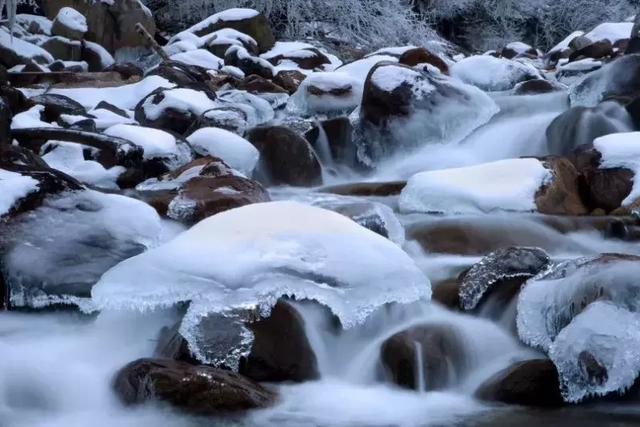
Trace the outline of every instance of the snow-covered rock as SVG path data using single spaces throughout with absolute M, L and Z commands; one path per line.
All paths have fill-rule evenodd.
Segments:
M 584 78 L 572 86 L 570 90 L 570 98 L 572 106 L 579 106 L 594 107 L 606 98 L 621 98 L 632 97 L 640 91 L 640 55 L 636 54 L 629 54 L 621 57 L 611 62 L 599 69 L 586 75 Z
M 288 102 L 288 110 L 291 112 L 306 115 L 312 115 L 318 113 L 332 113 L 351 112 L 358 106 L 362 98 L 362 81 L 345 72 L 317 72 L 309 75 L 303 80 L 298 89 L 290 98 Z
M 189 65 L 198 66 L 210 70 L 218 70 L 223 66 L 224 62 L 223 60 L 207 50 L 203 49 L 197 49 L 173 54 L 169 59 Z
M 589 32 L 585 34 L 585 37 L 594 42 L 606 39 L 613 43 L 613 44 L 620 40 L 630 39 L 633 26 L 633 22 L 617 22 L 615 23 L 609 22 L 607 23 L 602 23 Z
M 451 75 L 467 83 L 488 91 L 499 91 L 510 90 L 518 83 L 528 80 L 540 78 L 542 77 L 535 67 L 527 63 L 502 58 L 498 58 L 488 55 L 480 55 L 468 57 L 454 64 L 451 68 Z
M 536 210 L 536 195 L 540 188 L 552 178 L 551 172 L 538 159 L 510 159 L 474 166 L 451 169 L 422 172 L 410 178 L 400 197 L 399 205 L 402 212 L 477 213 L 484 213 L 502 210 L 510 211 L 531 212 Z
M 612 134 L 598 138 L 593 141 L 594 148 L 601 154 L 601 158 L 599 168 L 605 169 L 614 168 L 622 168 L 630 170 L 636 178 L 640 175 L 640 132 L 622 133 Z M 622 206 L 636 205 L 640 198 L 640 185 L 634 177 L 632 189 L 629 194 L 622 202 Z
M 205 127 L 197 130 L 186 138 L 197 154 L 204 156 L 211 156 L 220 158 L 231 167 L 250 177 L 259 159 L 259 152 L 249 141 L 227 130 L 213 127 Z
M 315 300 L 329 307 L 339 318 L 344 327 L 349 328 L 364 321 L 377 307 L 390 302 L 410 302 L 430 297 L 429 281 L 406 253 L 393 243 L 334 212 L 292 202 L 274 202 L 247 206 L 219 214 L 201 222 L 169 243 L 121 263 L 103 276 L 92 292 L 93 302 L 100 308 L 130 308 L 149 309 L 185 301 L 193 301 L 180 329 L 196 356 L 203 356 L 198 347 L 198 328 L 201 320 L 211 313 L 232 316 L 239 310 L 255 309 L 266 316 L 279 298 L 286 295 Z M 247 341 L 227 347 L 228 360 L 221 361 L 231 367 L 250 346 L 252 336 L 248 334 Z
M 0 169 L 0 218 L 10 212 L 16 205 L 19 200 L 38 189 L 38 181 L 28 176 L 25 176 L 15 172 Z
M 73 40 L 82 40 L 84 35 L 88 31 L 88 27 L 86 19 L 81 13 L 71 7 L 63 7 L 58 12 L 52 23 L 52 28 L 51 30 L 52 34 L 64 37 Z
M 30 42 L 12 36 L 8 30 L 3 25 L 0 29 L 0 64 L 8 68 L 21 64 L 25 64 L 31 61 L 40 64 L 49 64 L 55 61 L 53 56 L 44 49 Z

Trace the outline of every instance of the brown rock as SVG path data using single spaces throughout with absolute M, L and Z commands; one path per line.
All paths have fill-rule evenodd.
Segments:
M 476 392 L 476 397 L 484 400 L 528 406 L 551 407 L 563 406 L 564 402 L 561 395 L 557 369 L 551 361 L 546 359 L 538 359 L 517 363 L 485 381 Z
M 383 197 L 399 195 L 406 185 L 406 181 L 394 181 L 392 182 L 372 182 L 354 183 L 325 187 L 321 188 L 319 191 L 326 193 L 349 196 L 364 196 L 362 197 L 376 196 Z
M 430 64 L 436 67 L 444 74 L 449 74 L 449 68 L 445 61 L 427 49 L 422 47 L 406 50 L 399 58 L 399 63 L 412 67 L 422 63 Z
M 553 176 L 552 181 L 541 188 L 536 195 L 535 200 L 538 212 L 545 214 L 566 215 L 585 215 L 590 211 L 584 204 L 581 198 L 578 183 L 579 174 L 571 162 L 563 158 L 550 158 L 545 160 L 544 164 L 546 168 L 552 171 Z
M 569 58 L 572 62 L 581 58 L 589 58 L 598 59 L 613 56 L 613 45 L 608 39 L 604 39 L 590 44 L 586 46 L 574 51 Z
M 273 82 L 257 75 L 249 75 L 237 85 L 237 88 L 254 94 L 267 93 L 287 93 L 287 91 Z
M 250 36 L 257 42 L 260 53 L 263 53 L 269 50 L 274 46 L 276 41 L 268 21 L 264 15 L 259 14 L 250 18 L 238 20 L 219 20 L 195 32 L 196 35 L 201 37 L 223 28 L 231 28 Z
M 297 70 L 282 70 L 273 78 L 273 82 L 279 86 L 283 88 L 290 94 L 292 94 L 296 92 L 301 83 L 306 77 L 303 73 Z
M 126 404 L 139 404 L 151 401 L 165 402 L 190 414 L 203 415 L 217 415 L 234 412 L 243 412 L 251 409 L 267 407 L 275 402 L 276 396 L 274 392 L 250 380 L 232 372 L 205 366 L 197 366 L 177 361 L 158 359 L 140 359 L 127 365 L 118 372 L 114 380 L 113 386 L 119 398 Z

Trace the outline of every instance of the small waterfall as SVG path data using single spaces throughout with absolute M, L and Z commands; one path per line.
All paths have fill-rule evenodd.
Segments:
M 415 351 L 415 362 L 416 370 L 415 375 L 417 380 L 416 385 L 416 390 L 420 393 L 425 393 L 426 391 L 424 364 L 423 351 L 422 345 L 419 341 L 414 341 Z
M 318 131 L 318 137 L 315 144 L 316 151 L 324 167 L 332 168 L 334 165 L 333 156 L 331 150 L 330 144 L 325 130 L 321 122 L 317 120 L 315 121 Z

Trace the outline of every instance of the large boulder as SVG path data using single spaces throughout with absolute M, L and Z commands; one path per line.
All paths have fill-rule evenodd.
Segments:
M 248 379 L 229 371 L 203 366 L 196 366 L 182 362 L 158 359 L 140 359 L 129 364 L 120 370 L 114 379 L 113 386 L 119 398 L 126 404 L 130 405 L 156 401 L 165 402 L 188 413 L 198 415 L 218 415 L 227 413 L 242 412 L 252 409 L 267 407 L 275 402 L 276 393 Z
M 588 209 L 585 205 L 582 199 L 579 184 L 579 173 L 571 162 L 564 158 L 551 158 L 544 159 L 544 167 L 551 171 L 552 178 L 543 184 L 536 194 L 535 201 L 537 211 L 544 214 L 555 215 L 583 215 L 588 213 Z
M 74 9 L 86 18 L 86 23 L 88 27 L 85 38 L 102 46 L 112 53 L 121 48 L 133 48 L 145 46 L 145 40 L 135 29 L 136 23 L 140 23 L 154 36 L 156 28 L 153 17 L 149 9 L 138 0 L 123 0 L 105 1 L 96 3 L 83 0 L 50 0 L 43 3 L 46 15 L 53 20 L 63 8 L 69 7 Z
M 73 40 L 82 40 L 88 29 L 86 18 L 76 10 L 70 7 L 63 7 L 58 12 L 52 23 L 51 34 Z
M 80 116 L 87 114 L 84 107 L 76 101 L 64 95 L 45 93 L 47 94 L 37 95 L 30 98 L 30 101 L 36 104 L 44 106 L 44 110 L 42 113 L 42 119 L 47 122 L 56 122 L 62 114 Z
M 381 360 L 391 381 L 400 386 L 411 389 L 418 389 L 419 384 L 424 384 L 426 390 L 440 390 L 455 384 L 459 378 L 465 371 L 464 347 L 460 338 L 453 327 L 443 324 L 428 324 L 414 327 L 396 334 L 386 340 L 382 345 L 380 351 Z M 424 372 L 424 379 L 416 378 L 418 372 Z M 416 363 L 422 363 L 423 367 L 418 367 Z
M 571 108 L 558 116 L 551 122 L 546 131 L 547 147 L 550 154 L 565 156 L 579 146 L 592 143 L 596 138 L 614 133 L 624 132 L 632 130 L 633 126 L 631 118 L 623 105 L 616 101 L 607 101 L 593 107 L 576 106 Z
M 322 167 L 312 147 L 306 139 L 290 129 L 280 126 L 252 128 L 247 134 L 247 138 L 260 152 L 261 157 L 258 169 L 263 175 L 261 179 L 275 185 L 314 186 L 322 184 Z
M 435 54 L 423 47 L 407 49 L 399 58 L 399 63 L 405 65 L 413 67 L 418 65 L 427 64 L 431 65 L 439 69 L 441 73 L 448 74 L 449 72 L 449 67 L 445 61 Z
M 357 131 L 359 143 L 365 156 L 372 162 L 395 152 L 400 148 L 411 149 L 421 145 L 461 139 L 465 137 L 478 127 L 486 123 L 499 110 L 493 100 L 480 90 L 438 73 L 433 73 L 417 70 L 391 62 L 383 62 L 373 66 L 366 79 L 360 110 L 360 123 Z
M 563 406 L 564 402 L 560 390 L 560 386 L 557 369 L 549 359 L 537 359 L 517 363 L 498 373 L 483 383 L 476 392 L 476 397 L 485 400 L 526 406 L 553 407 Z

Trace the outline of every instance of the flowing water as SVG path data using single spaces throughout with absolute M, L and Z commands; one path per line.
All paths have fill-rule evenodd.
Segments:
M 315 305 L 302 302 L 294 304 L 305 321 L 307 335 L 318 361 L 320 379 L 308 383 L 276 385 L 281 395 L 277 406 L 236 419 L 211 419 L 185 416 L 159 404 L 125 409 L 111 391 L 111 380 L 116 370 L 134 359 L 152 354 L 160 328 L 175 323 L 177 314 L 170 310 L 149 313 L 103 312 L 93 317 L 67 312 L 29 313 L 0 312 L 0 427 L 173 426 L 444 426 L 560 425 L 591 426 L 607 424 L 624 426 L 640 424 L 640 414 L 633 409 L 617 406 L 566 408 L 555 412 L 484 404 L 472 398 L 479 384 L 515 361 L 533 358 L 537 353 L 519 343 L 514 331 L 515 304 L 499 311 L 495 302 L 487 301 L 475 315 L 455 313 L 435 303 L 417 303 L 406 306 L 391 306 L 378 310 L 361 326 L 345 331 L 336 329 L 327 311 Z M 572 258 L 604 252 L 640 253 L 640 248 L 634 243 L 605 238 L 599 224 L 578 219 L 554 219 L 538 215 L 503 215 L 452 216 L 406 215 L 398 216 L 408 235 L 404 247 L 434 284 L 457 275 L 494 247 L 514 244 L 543 247 L 556 258 Z M 505 158 L 546 153 L 544 133 L 549 122 L 567 107 L 565 93 L 527 97 L 495 97 L 503 112 L 459 144 L 427 146 L 410 155 L 387 161 L 370 181 L 405 178 L 417 170 L 459 166 Z M 427 377 L 420 362 L 417 390 L 402 389 L 389 383 L 380 362 L 380 345 L 391 336 L 406 329 L 426 325 L 444 325 L 463 341 L 464 370 L 452 373 L 445 390 L 427 391 Z M 421 241 L 420 230 L 436 230 L 446 226 L 475 231 L 477 254 L 453 241 Z M 273 198 L 316 199 L 324 195 L 307 190 L 277 189 Z M 328 169 L 334 167 L 326 137 L 321 133 L 320 156 Z M 370 199 L 395 208 L 397 200 L 391 197 Z M 421 361 L 426 350 L 416 341 L 415 359 Z M 338 175 L 332 179 L 344 182 L 351 178 Z

